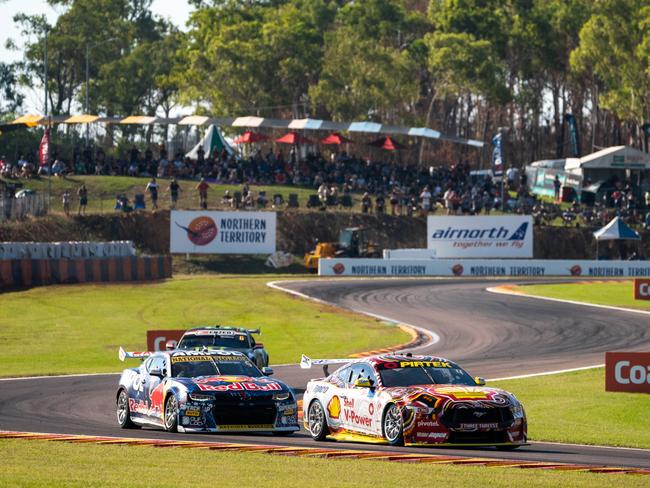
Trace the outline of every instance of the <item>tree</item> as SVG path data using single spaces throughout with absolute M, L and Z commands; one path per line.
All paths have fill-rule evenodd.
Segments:
M 619 118 L 635 124 L 634 137 L 640 138 L 641 132 L 640 126 L 650 120 L 650 58 L 648 54 L 650 46 L 650 2 L 646 0 L 603 0 L 593 5 L 593 14 L 580 30 L 580 46 L 571 54 L 571 66 L 576 74 L 589 76 L 593 74 L 602 85 L 602 90 L 599 97 L 601 106 L 612 111 Z
M 2 63 L 0 61 L 0 116 L 1 116 L 7 113 L 15 113 L 22 105 L 24 98 L 22 94 L 17 91 L 17 83 L 16 68 L 14 64 Z

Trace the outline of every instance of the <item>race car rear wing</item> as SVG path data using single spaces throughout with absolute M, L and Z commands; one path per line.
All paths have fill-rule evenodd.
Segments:
M 310 369 L 314 365 L 318 366 L 322 366 L 325 376 L 329 375 L 328 369 L 329 365 L 334 364 L 346 364 L 354 361 L 350 359 L 312 359 L 307 356 L 303 354 L 301 358 L 300 367 L 303 369 Z
M 126 359 L 144 359 L 150 356 L 152 353 L 147 351 L 141 352 L 129 352 L 125 351 L 121 346 L 118 352 L 118 356 L 119 360 L 123 362 Z

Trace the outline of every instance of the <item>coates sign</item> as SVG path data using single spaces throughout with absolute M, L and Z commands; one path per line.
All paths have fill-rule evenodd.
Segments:
M 172 253 L 270 254 L 276 252 L 276 214 L 272 212 L 264 212 L 172 211 L 170 218 L 170 249 Z
M 179 342 L 186 330 L 149 330 L 147 333 L 147 350 L 151 352 L 164 351 L 166 350 L 166 344 L 169 340 L 175 345 Z
M 427 247 L 434 252 L 436 258 L 531 258 L 533 254 L 533 222 L 531 216 L 509 216 L 441 217 L 429 216 L 427 224 L 428 233 Z
M 641 393 L 650 393 L 650 352 L 606 352 L 606 391 Z
M 634 279 L 634 300 L 650 300 L 650 279 Z

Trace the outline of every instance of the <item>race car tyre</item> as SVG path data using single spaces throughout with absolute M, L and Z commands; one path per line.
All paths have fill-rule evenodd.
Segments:
M 308 416 L 308 424 L 310 433 L 313 439 L 317 441 L 324 441 L 329 433 L 329 429 L 327 422 L 324 408 L 319 400 L 315 400 L 309 405 Z
M 164 416 L 164 425 L 166 431 L 172 432 L 177 432 L 178 414 L 178 402 L 175 395 L 171 394 L 167 399 L 165 403 Z
M 119 393 L 116 403 L 116 411 L 118 423 L 121 428 L 125 429 L 134 428 L 139 427 L 133 423 L 130 417 L 130 412 L 128 400 L 128 395 L 126 391 L 122 389 Z
M 400 409 L 394 404 L 389 404 L 384 412 L 383 419 L 383 430 L 384 436 L 390 445 L 401 446 L 404 444 L 403 431 L 403 421 Z

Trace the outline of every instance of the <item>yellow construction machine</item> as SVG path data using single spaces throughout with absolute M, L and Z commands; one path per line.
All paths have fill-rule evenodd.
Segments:
M 371 258 L 380 257 L 381 251 L 372 241 L 368 240 L 364 229 L 359 227 L 341 229 L 338 242 L 329 242 L 317 243 L 314 250 L 305 255 L 305 265 L 310 272 L 315 273 L 318 271 L 318 263 L 320 258 L 343 257 L 348 257 Z

